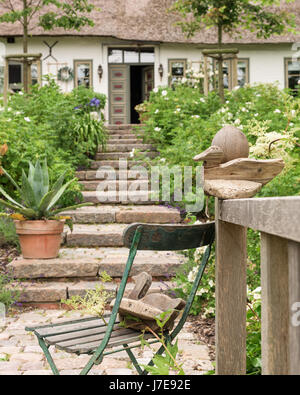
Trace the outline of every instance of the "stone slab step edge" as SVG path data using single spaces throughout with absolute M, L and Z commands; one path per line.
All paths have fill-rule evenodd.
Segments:
M 128 144 L 123 144 L 116 143 L 112 144 L 107 144 L 104 152 L 130 152 L 133 150 L 141 150 L 139 151 L 148 150 L 153 150 L 153 145 L 149 144 L 138 143 Z M 102 148 L 100 146 L 98 152 L 103 152 Z
M 74 223 L 81 224 L 97 224 L 112 223 L 129 224 L 138 222 L 143 223 L 153 223 L 162 224 L 181 223 L 181 217 L 180 212 L 176 209 L 159 206 L 127 206 L 119 206 L 99 206 L 83 208 L 73 211 L 66 211 L 61 215 L 72 216 Z
M 152 205 L 160 201 L 156 197 L 157 193 L 150 191 L 138 191 L 129 193 L 119 192 L 117 190 L 116 194 L 113 192 L 103 192 L 87 191 L 83 191 L 82 194 L 85 202 L 90 202 L 96 204 L 107 204 L 112 205 L 116 204 L 129 205 Z
M 96 191 L 99 187 L 104 188 L 105 186 L 105 190 L 111 190 L 111 188 L 116 188 L 117 191 L 119 191 L 121 186 L 122 191 L 123 190 L 127 190 L 127 188 L 136 187 L 141 187 L 143 191 L 144 189 L 148 190 L 149 185 L 150 181 L 145 179 L 143 180 L 131 180 L 125 181 L 115 180 L 117 181 L 110 180 L 106 180 L 84 181 L 80 181 L 80 185 L 82 185 L 84 189 L 82 190 L 87 191 Z
M 118 255 L 114 254 L 97 259 L 88 257 L 72 259 L 68 258 L 61 258 L 45 260 L 16 258 L 8 266 L 8 268 L 16 279 L 40 279 L 77 278 L 99 278 L 100 274 L 104 271 L 113 278 L 122 278 L 128 256 L 129 250 L 127 255 Z M 161 277 L 166 278 L 175 275 L 176 271 L 185 261 L 184 257 L 166 256 L 156 256 L 154 253 L 153 256 L 140 256 L 135 259 L 130 275 L 133 276 L 145 271 L 154 277 Z
M 97 170 L 93 170 L 81 171 L 76 172 L 76 176 L 79 180 L 80 181 L 93 181 L 97 180 L 100 181 L 114 175 L 116 176 L 116 180 L 123 179 L 133 180 L 140 179 L 148 179 L 148 175 L 146 176 L 143 174 L 139 174 L 137 171 L 133 170 L 119 170 L 117 169 L 115 170 L 105 172 L 104 177 L 99 178 L 100 174 L 99 172 L 97 175 Z
M 20 291 L 20 294 L 18 298 L 18 302 L 23 303 L 40 303 L 61 302 L 62 299 L 67 299 L 75 295 L 84 296 L 88 290 L 95 289 L 96 285 L 99 285 L 99 281 L 80 281 L 76 283 L 72 282 L 53 282 L 45 283 L 30 281 L 32 282 L 15 283 L 11 285 L 11 289 L 17 292 Z M 171 288 L 172 284 L 169 282 L 153 282 L 149 291 L 150 293 L 166 291 Z M 111 283 L 106 283 L 105 288 L 111 295 L 111 300 L 115 297 L 118 285 L 118 283 L 115 282 Z M 134 285 L 133 283 L 128 283 L 125 292 L 125 297 L 133 289 Z
M 112 152 L 98 153 L 97 153 L 95 157 L 96 161 L 103 160 L 111 160 L 128 159 L 130 158 L 131 159 L 133 154 L 130 152 L 114 152 L 110 151 Z M 154 158 L 158 156 L 160 154 L 156 151 L 148 151 L 150 152 L 144 151 L 138 152 L 148 158 Z
M 92 162 L 90 166 L 90 170 L 97 170 L 101 167 L 111 167 L 114 169 L 118 170 L 120 164 L 119 160 L 100 160 L 98 161 L 96 160 Z M 128 160 L 124 160 L 121 164 L 121 170 L 127 170 L 133 167 L 134 166 L 144 166 L 145 168 L 149 165 L 145 162 L 141 161 Z M 128 163 L 123 163 L 126 162 Z

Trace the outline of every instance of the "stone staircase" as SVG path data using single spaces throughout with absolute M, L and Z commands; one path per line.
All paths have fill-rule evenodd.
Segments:
M 123 246 L 122 237 L 123 232 L 127 225 L 135 222 L 148 223 L 180 223 L 181 219 L 178 210 L 156 205 L 145 199 L 134 203 L 120 192 L 114 201 L 99 203 L 97 188 L 101 181 L 97 176 L 97 171 L 100 166 L 111 166 L 116 172 L 118 179 L 128 175 L 128 186 L 134 181 L 135 177 L 129 170 L 119 169 L 119 158 L 131 159 L 131 151 L 136 149 L 153 158 L 157 154 L 151 145 L 142 143 L 142 138 L 137 136 L 133 131 L 133 125 L 108 126 L 109 140 L 107 145 L 106 152 L 98 152 L 89 170 L 77 172 L 77 176 L 84 188 L 83 194 L 85 201 L 94 202 L 94 206 L 81 208 L 73 212 L 67 212 L 66 215 L 71 215 L 74 220 L 74 228 L 72 233 L 66 229 L 64 237 L 64 242 L 58 258 L 49 260 L 34 260 L 18 258 L 9 265 L 15 277 L 23 280 L 18 286 L 21 290 L 20 302 L 35 304 L 56 304 L 65 299 L 77 294 L 84 295 L 87 290 L 94 289 L 99 282 L 99 274 L 105 270 L 114 280 L 106 284 L 106 288 L 114 294 L 124 270 L 128 255 L 128 249 Z M 147 270 L 153 277 L 152 291 L 158 291 L 167 289 L 169 276 L 174 275 L 176 269 L 185 262 L 185 256 L 172 252 L 139 251 L 136 258 L 131 272 L 131 276 Z M 142 175 L 139 179 L 141 185 L 148 186 L 148 181 Z M 137 164 L 134 159 L 128 162 L 128 169 Z M 122 189 L 124 181 L 117 181 L 117 190 Z M 127 289 L 131 289 L 134 284 L 129 282 Z

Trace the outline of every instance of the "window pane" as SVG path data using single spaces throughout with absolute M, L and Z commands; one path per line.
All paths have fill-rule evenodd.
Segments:
M 123 63 L 123 57 L 122 59 L 123 52 L 122 50 L 116 49 L 109 49 L 108 62 L 111 63 Z
M 5 67 L 1 65 L 0 66 L 0 94 L 3 94 L 4 82 L 4 71 Z
M 300 72 L 300 62 L 298 61 L 294 61 L 296 62 L 289 61 L 288 64 L 288 73 L 291 74 L 299 74 Z
M 288 77 L 287 75 L 288 81 L 288 88 L 289 88 L 295 91 L 299 89 L 299 85 L 298 82 L 300 79 L 300 62 L 298 61 L 292 62 L 294 61 L 288 61 Z
M 77 86 L 83 86 L 87 88 L 88 88 L 91 86 L 90 79 L 90 63 L 77 63 L 76 66 L 76 70 Z
M 139 52 L 135 50 L 125 50 L 124 53 L 124 63 L 139 63 Z
M 32 64 L 31 67 L 31 71 L 32 85 L 34 85 L 38 84 L 38 65 L 36 64 Z
M 148 51 L 144 50 L 143 49 L 140 55 L 140 62 L 143 63 L 154 63 L 155 61 L 155 57 L 154 50 L 152 49 Z
M 185 73 L 185 63 L 183 62 L 173 62 L 171 66 L 171 75 L 177 77 L 183 77 Z
M 22 68 L 20 64 L 10 64 L 9 67 L 9 84 L 20 84 L 22 81 L 22 75 L 21 70 Z
M 227 89 L 229 88 L 229 66 L 227 62 L 224 62 L 223 65 L 223 74 L 224 88 Z
M 242 87 L 246 84 L 247 74 L 247 65 L 245 61 L 238 61 L 238 68 L 237 72 L 238 74 L 238 85 Z

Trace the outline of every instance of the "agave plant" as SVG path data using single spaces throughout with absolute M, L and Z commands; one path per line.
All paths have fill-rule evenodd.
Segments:
M 21 188 L 16 182 L 6 171 L 5 169 L 2 169 L 4 173 L 17 189 L 22 200 L 21 202 L 17 201 L 7 194 L 4 189 L 0 186 L 0 192 L 7 200 L 0 199 L 0 203 L 11 209 L 16 213 L 24 217 L 24 219 L 31 220 L 56 219 L 56 216 L 63 211 L 76 209 L 80 207 L 91 205 L 90 203 L 86 203 L 75 205 L 70 207 L 58 208 L 55 206 L 61 197 L 70 185 L 76 178 L 64 184 L 65 173 L 59 177 L 52 187 L 50 187 L 48 169 L 46 160 L 41 164 L 38 160 L 34 166 L 30 161 L 28 176 L 22 170 Z

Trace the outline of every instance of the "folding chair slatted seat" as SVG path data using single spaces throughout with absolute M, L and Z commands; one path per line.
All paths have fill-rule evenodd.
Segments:
M 204 271 L 209 258 L 214 237 L 214 223 L 195 225 L 171 225 L 137 224 L 130 225 L 125 229 L 123 237 L 124 245 L 130 249 L 129 255 L 122 279 L 111 314 L 107 314 L 103 318 L 95 317 L 88 317 L 35 327 L 27 327 L 26 330 L 35 333 L 52 370 L 55 375 L 60 374 L 49 351 L 49 346 L 54 346 L 58 349 L 79 355 L 84 354 L 92 355 L 90 360 L 80 374 L 84 375 L 88 373 L 94 365 L 101 363 L 104 356 L 110 354 L 125 350 L 133 363 L 139 374 L 147 374 L 146 370 L 141 369 L 131 349 L 140 346 L 141 336 L 151 344 L 159 342 L 150 332 L 142 335 L 140 331 L 122 327 L 118 319 L 118 312 L 133 262 L 138 250 L 153 250 L 160 251 L 183 250 L 207 246 L 184 310 L 179 321 L 173 330 L 164 333 L 166 343 L 171 343 L 182 329 L 190 310 Z M 160 355 L 165 351 L 162 345 L 156 353 Z M 148 365 L 154 365 L 151 359 Z

